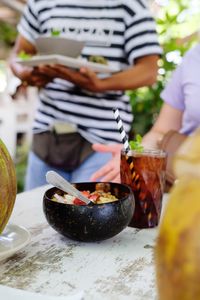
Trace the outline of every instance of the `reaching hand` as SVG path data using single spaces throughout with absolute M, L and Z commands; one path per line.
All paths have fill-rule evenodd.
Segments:
M 93 144 L 92 149 L 93 147 L 93 150 L 101 152 L 111 152 L 112 154 L 112 159 L 100 169 L 96 172 L 94 173 L 90 179 L 93 181 L 95 181 L 100 178 L 101 178 L 101 181 L 107 181 L 116 182 L 120 182 L 120 155 L 122 147 L 122 145 L 120 144 L 112 144 L 108 145 L 98 144 Z
M 149 149 L 158 149 L 159 147 L 159 145 L 163 137 L 163 134 L 158 132 L 156 132 L 152 130 L 150 131 L 144 136 L 142 140 L 142 146 L 143 144 L 144 148 Z

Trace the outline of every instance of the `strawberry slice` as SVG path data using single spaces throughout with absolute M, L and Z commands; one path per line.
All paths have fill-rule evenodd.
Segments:
M 92 202 L 96 203 L 100 197 L 101 196 L 97 193 L 93 193 L 95 194 L 91 194 L 89 197 L 89 198 Z
M 78 205 L 85 205 L 87 204 L 78 198 L 75 198 L 73 202 L 73 204 Z M 90 192 L 88 191 L 81 191 L 81 192 L 85 197 L 89 198 L 90 194 Z
M 76 197 L 73 201 L 73 204 L 76 205 L 86 205 L 86 203 L 81 200 L 77 198 Z

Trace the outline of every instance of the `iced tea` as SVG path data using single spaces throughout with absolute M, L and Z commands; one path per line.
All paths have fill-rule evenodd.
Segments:
M 120 168 L 121 182 L 127 184 L 132 188 L 135 198 L 135 211 L 131 222 L 128 226 L 139 228 L 148 228 L 157 226 L 160 218 L 161 209 L 162 205 L 162 199 L 164 187 L 165 178 L 166 162 L 166 152 L 159 150 L 144 150 L 143 152 L 139 152 L 132 150 L 127 152 L 123 150 L 121 154 L 121 163 Z

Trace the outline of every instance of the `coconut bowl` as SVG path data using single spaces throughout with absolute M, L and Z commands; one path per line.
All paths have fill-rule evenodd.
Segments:
M 44 195 L 43 200 L 43 210 L 48 223 L 54 229 L 59 233 L 71 239 L 86 242 L 92 242 L 104 240 L 113 237 L 127 227 L 131 220 L 134 212 L 135 204 L 133 193 L 129 186 L 123 184 L 113 183 L 109 183 L 109 191 L 119 199 L 116 201 L 102 204 L 76 205 L 62 203 L 53 201 L 52 199 L 54 194 L 57 193 L 62 194 L 62 191 L 54 187 L 47 190 Z M 82 183 L 78 183 L 74 184 L 77 189 L 81 191 L 89 190 L 91 192 L 95 191 L 95 189 L 97 182 L 86 182 Z M 101 183 L 107 188 L 108 183 Z

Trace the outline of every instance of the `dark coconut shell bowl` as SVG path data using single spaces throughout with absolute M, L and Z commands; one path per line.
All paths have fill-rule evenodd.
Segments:
M 134 212 L 135 204 L 133 193 L 129 186 L 123 184 L 113 183 L 109 183 L 109 191 L 119 199 L 119 200 L 110 203 L 82 205 L 74 205 L 56 202 L 51 200 L 54 194 L 57 193 L 62 194 L 61 191 L 54 187 L 46 191 L 43 198 L 43 210 L 49 224 L 59 233 L 71 239 L 79 241 L 90 242 L 105 240 L 116 235 L 129 225 Z M 96 182 L 86 182 L 84 183 L 78 183 L 74 184 L 77 189 L 81 191 L 89 190 L 91 192 L 95 191 Z M 108 183 L 100 183 L 107 187 Z

